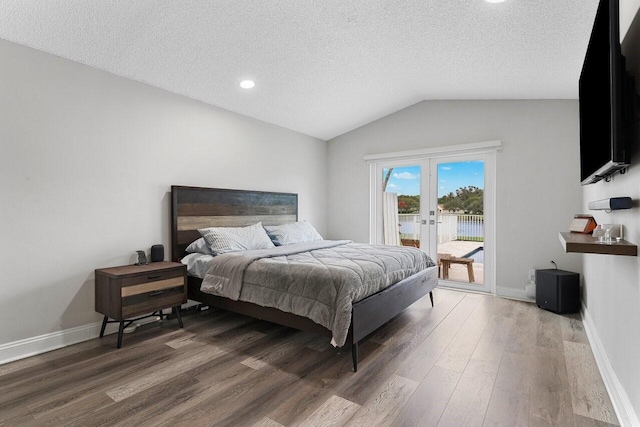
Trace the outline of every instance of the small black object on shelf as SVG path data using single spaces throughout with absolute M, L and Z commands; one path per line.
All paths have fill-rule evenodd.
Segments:
M 151 262 L 160 262 L 164 260 L 164 246 L 161 244 L 156 244 L 151 247 Z

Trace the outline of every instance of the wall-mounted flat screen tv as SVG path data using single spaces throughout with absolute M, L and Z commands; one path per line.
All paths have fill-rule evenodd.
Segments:
M 624 172 L 629 164 L 631 153 L 631 145 L 635 139 L 635 101 L 636 97 L 634 80 L 626 71 L 625 59 L 621 52 L 619 32 L 619 9 L 618 0 L 600 0 L 583 65 L 579 81 L 580 137 L 580 151 L 581 185 L 591 184 L 610 177 L 617 172 Z

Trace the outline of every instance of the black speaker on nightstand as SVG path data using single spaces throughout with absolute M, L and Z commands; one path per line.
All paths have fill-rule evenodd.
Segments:
M 156 244 L 151 247 L 151 262 L 159 262 L 164 260 L 164 246 L 160 244 Z
M 580 311 L 580 294 L 579 275 L 578 273 L 555 269 L 545 269 L 543 270 L 536 270 L 535 274 L 536 278 L 536 304 L 541 308 L 557 313 L 574 313 Z

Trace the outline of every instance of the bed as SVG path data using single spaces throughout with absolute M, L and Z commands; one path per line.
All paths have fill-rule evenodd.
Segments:
M 298 194 L 179 186 L 171 186 L 172 235 L 171 254 L 173 261 L 180 262 L 187 254 L 186 248 L 201 237 L 199 229 L 210 227 L 243 227 L 259 223 L 268 226 L 298 222 Z M 347 328 L 339 344 L 351 347 L 353 369 L 357 373 L 358 363 L 358 343 L 368 335 L 398 315 L 407 307 L 428 294 L 433 305 L 432 291 L 438 284 L 437 266 L 430 259 L 430 264 L 395 283 L 361 299 L 351 302 Z M 202 291 L 204 273 L 188 275 L 188 298 L 207 306 L 219 308 L 301 330 L 309 331 L 333 338 L 336 330 L 313 321 L 311 316 L 301 315 L 264 305 L 259 299 L 251 302 L 238 298 L 215 295 Z M 320 243 L 319 251 L 367 250 L 369 246 L 348 241 L 334 243 L 328 241 Z M 280 247 L 276 250 L 293 252 L 293 257 L 306 255 L 306 252 L 296 252 L 292 249 L 295 245 L 290 248 Z M 396 247 L 396 251 L 405 250 Z M 206 286 L 208 277 L 204 281 Z

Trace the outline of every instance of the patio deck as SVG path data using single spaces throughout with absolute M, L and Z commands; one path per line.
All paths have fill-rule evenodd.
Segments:
M 483 246 L 483 242 L 463 241 L 459 241 L 455 240 L 444 243 L 438 245 L 438 253 L 443 254 L 448 254 L 454 257 L 462 257 L 478 248 Z M 449 267 L 448 280 L 465 283 L 469 283 L 469 275 L 466 265 L 452 263 Z M 483 285 L 484 281 L 484 263 L 475 262 L 472 265 L 475 280 L 473 284 Z M 419 241 L 415 240 L 407 239 L 402 241 L 404 246 L 414 246 L 419 245 Z
M 467 254 L 480 247 L 483 246 L 483 242 L 459 241 L 451 241 L 449 242 L 438 245 L 438 252 L 452 255 L 454 257 L 462 257 Z M 457 264 L 451 264 L 449 268 L 449 280 L 465 283 L 469 283 L 469 278 L 466 265 Z M 475 282 L 473 283 L 480 285 L 484 283 L 484 264 L 482 263 L 474 262 L 472 265 L 475 278 Z

